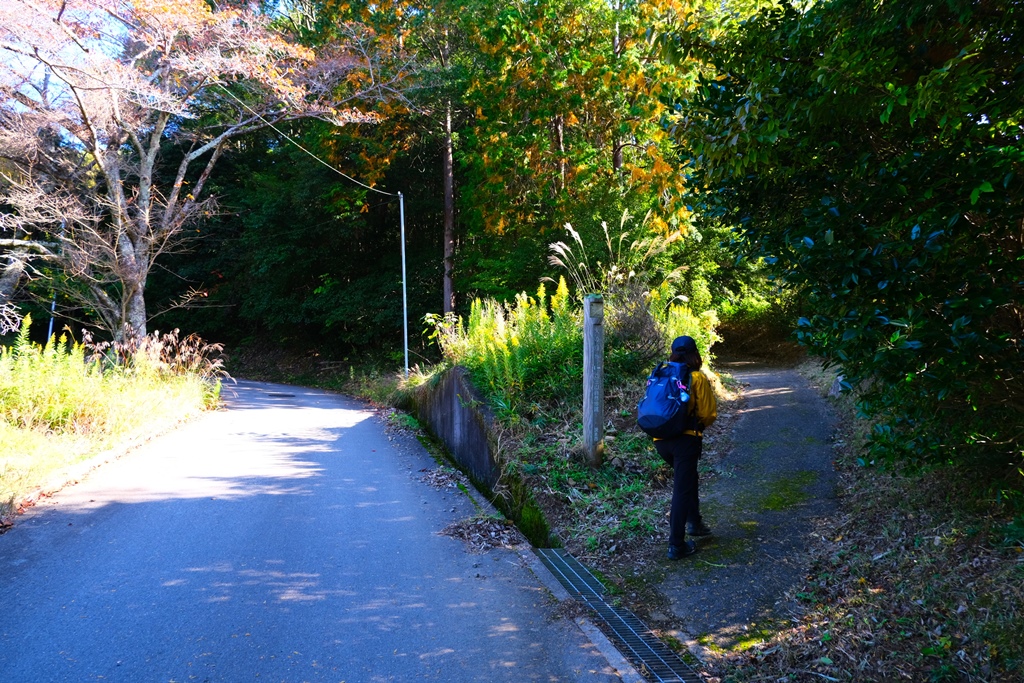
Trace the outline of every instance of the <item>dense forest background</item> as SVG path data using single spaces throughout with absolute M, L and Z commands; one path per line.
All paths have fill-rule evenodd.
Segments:
M 1021 174 L 1024 44 L 1020 3 L 954 0 L 889 3 L 841 0 L 814 3 L 558 0 L 507 3 L 391 0 L 377 3 L 299 0 L 256 7 L 243 3 L 140 3 L 124 21 L 123 54 L 112 62 L 139 71 L 181 102 L 163 111 L 152 94 L 132 100 L 138 119 L 112 115 L 108 138 L 89 128 L 83 115 L 59 120 L 60 99 L 46 96 L 55 81 L 78 93 L 66 67 L 38 56 L 46 22 L 5 27 L 3 303 L 44 321 L 54 305 L 58 324 L 140 332 L 178 327 L 233 348 L 275 348 L 398 364 L 403 323 L 398 191 L 404 195 L 412 362 L 437 359 L 425 315 L 467 311 L 477 296 L 506 302 L 564 271 L 549 263 L 552 243 L 563 241 L 596 271 L 623 264 L 622 244 L 659 244 L 643 268 L 672 283 L 667 300 L 718 316 L 726 342 L 757 348 L 766 330 L 790 334 L 837 369 L 875 423 L 875 455 L 915 463 L 977 458 L 1009 472 L 1021 466 L 1024 191 Z M 265 51 L 223 37 L 258 24 L 266 28 Z M 141 202 L 166 203 L 163 233 L 147 224 Z M 212 50 L 256 60 L 246 67 L 207 59 Z M 167 58 L 124 56 L 149 39 Z M 21 18 L 45 10 L 13 0 Z M 56 196 L 78 212 L 60 215 Z M 73 226 L 88 226 L 88 238 L 75 236 Z M 41 62 L 18 71 L 33 53 Z
M 654 232 L 674 241 L 664 258 L 686 269 L 680 292 L 702 310 L 741 302 L 743 295 L 770 291 L 756 265 L 734 265 L 738 252 L 729 228 L 714 221 L 701 226 L 684 200 L 683 163 L 667 122 L 693 73 L 665 62 L 650 30 L 669 30 L 679 7 L 570 2 L 500 7 L 485 3 L 320 7 L 305 39 L 316 42 L 340 21 L 371 23 L 386 50 L 401 35 L 404 50 L 415 54 L 402 97 L 373 105 L 382 122 L 338 128 L 315 121 L 247 138 L 220 166 L 210 191 L 218 195 L 221 214 L 199 226 L 203 238 L 192 242 L 188 251 L 169 255 L 150 280 L 151 295 L 171 304 L 189 287 L 201 293 L 187 309 L 172 310 L 153 321 L 153 325 L 187 327 L 224 342 L 313 347 L 324 353 L 347 355 L 390 348 L 393 361 L 403 345 L 398 199 L 366 189 L 326 167 L 302 148 L 356 180 L 405 197 L 409 306 L 413 350 L 422 359 L 437 359 L 423 331 L 423 316 L 451 309 L 464 314 L 476 296 L 508 301 L 560 272 L 548 262 L 550 243 L 568 239 L 564 224 L 574 225 L 597 260 L 609 261 L 601 222 L 609 223 L 613 237 L 627 230 L 634 241 Z M 445 157 L 451 145 L 452 225 L 446 234 Z M 445 290 L 445 241 L 451 241 L 450 290 Z

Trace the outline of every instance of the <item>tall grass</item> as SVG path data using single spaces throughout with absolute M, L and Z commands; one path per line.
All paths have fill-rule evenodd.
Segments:
M 582 311 L 571 295 L 563 276 L 549 298 L 544 284 L 539 287 L 536 297 L 521 294 L 511 303 L 476 299 L 466 320 L 452 316 L 430 318 L 446 363 L 465 366 L 469 371 L 475 384 L 485 395 L 501 417 L 532 417 L 553 405 L 569 410 L 581 402 L 582 372 Z M 673 303 L 663 288 L 644 293 L 644 306 L 656 337 L 655 356 L 666 357 L 671 339 L 684 334 L 694 337 L 704 357 L 710 361 L 712 345 L 719 339 L 715 331 L 717 318 L 713 310 L 697 315 L 684 305 Z M 643 354 L 639 355 L 619 338 L 611 337 L 606 344 L 606 376 L 613 382 L 634 380 L 639 385 L 653 358 Z M 616 307 L 629 303 L 622 296 L 606 301 L 605 317 L 616 321 Z
M 159 432 L 217 402 L 220 377 L 203 372 L 187 351 L 202 346 L 170 335 L 151 337 L 149 343 L 137 344 L 129 362 L 115 363 L 108 354 L 97 353 L 97 348 L 52 338 L 44 347 L 29 341 L 30 320 L 27 316 L 12 347 L 0 349 L 0 516 L 15 499 L 46 483 L 63 469 L 128 439 Z M 167 363 L 171 338 L 191 369 Z M 217 368 L 216 361 L 205 364 L 205 369 Z M 112 345 L 103 345 L 108 352 Z
M 569 398 L 569 386 L 576 388 L 582 380 L 582 313 L 571 304 L 566 280 L 561 277 L 554 295 L 548 297 L 545 284 L 541 284 L 535 298 L 522 293 L 513 302 L 505 304 L 492 300 L 474 300 L 468 318 L 434 318 L 437 339 L 446 362 L 466 366 L 479 389 L 485 393 L 500 413 L 512 416 L 533 402 Z
M 711 365 L 714 357 L 713 346 L 722 339 L 717 332 L 719 320 L 716 310 L 708 310 L 697 314 L 687 305 L 674 302 L 671 294 L 665 286 L 651 290 L 648 295 L 648 307 L 657 324 L 659 330 L 667 343 L 679 336 L 687 335 L 694 339 L 705 363 Z

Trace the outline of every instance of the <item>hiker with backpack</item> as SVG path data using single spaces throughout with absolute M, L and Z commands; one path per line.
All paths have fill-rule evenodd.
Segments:
M 671 354 L 667 363 L 660 363 L 649 375 L 645 397 L 638 406 L 638 425 L 654 438 L 654 446 L 661 457 L 674 471 L 673 491 L 670 512 L 670 528 L 668 558 L 673 561 L 696 552 L 696 543 L 686 538 L 712 535 L 711 531 L 704 522 L 700 513 L 697 464 L 702 452 L 702 433 L 717 419 L 717 401 L 710 380 L 700 371 L 703 362 L 693 337 L 681 336 L 673 341 Z

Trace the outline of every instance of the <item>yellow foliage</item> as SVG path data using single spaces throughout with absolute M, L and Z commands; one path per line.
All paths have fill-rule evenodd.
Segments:
M 661 235 L 667 235 L 670 229 L 668 224 L 658 215 L 653 215 L 649 221 L 649 225 L 652 232 Z
M 666 162 L 662 157 L 658 156 L 655 161 L 652 173 L 659 175 L 673 173 L 674 171 L 673 167 Z

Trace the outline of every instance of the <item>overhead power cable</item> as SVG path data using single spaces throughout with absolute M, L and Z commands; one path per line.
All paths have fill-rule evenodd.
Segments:
M 405 222 L 404 197 L 402 193 L 390 193 L 367 185 L 344 173 L 313 153 L 250 107 L 242 100 L 236 96 L 220 83 L 216 83 L 226 94 L 269 127 L 319 163 L 351 182 L 364 188 L 383 195 L 398 198 L 399 202 L 401 243 L 402 283 L 403 307 L 404 358 L 404 367 L 405 377 L 409 375 L 408 306 L 405 243 Z
M 230 97 L 269 127 L 294 145 L 315 160 L 337 174 L 358 185 L 374 192 L 384 195 L 394 197 L 400 196 L 398 194 L 387 192 L 365 184 L 346 174 L 316 155 L 253 109 L 221 84 L 217 83 L 218 86 Z

